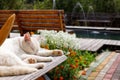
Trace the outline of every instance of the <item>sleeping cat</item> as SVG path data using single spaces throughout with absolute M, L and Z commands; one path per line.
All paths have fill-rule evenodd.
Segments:
M 39 68 L 43 68 L 45 64 L 44 63 L 40 63 L 42 60 L 42 62 L 45 61 L 52 61 L 52 57 L 47 57 L 50 56 L 60 56 L 64 53 L 63 52 L 62 50 L 48 50 L 40 48 L 39 37 L 30 37 L 30 35 L 31 34 L 27 33 L 23 36 L 25 37 L 19 37 L 8 39 L 5 40 L 5 41 L 0 48 L 0 76 L 6 76 L 17 75 L 31 73 L 38 70 Z M 33 64 L 30 64 L 31 63 Z

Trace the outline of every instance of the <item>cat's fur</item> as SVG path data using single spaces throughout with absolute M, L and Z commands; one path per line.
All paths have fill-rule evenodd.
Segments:
M 17 75 L 29 73 L 33 72 L 38 70 L 38 68 L 42 68 L 44 67 L 44 63 L 40 63 L 42 60 L 42 62 L 45 61 L 52 61 L 52 57 L 45 57 L 48 56 L 59 56 L 63 54 L 62 50 L 48 50 L 40 48 L 40 43 L 38 39 L 33 37 L 32 36 L 31 38 L 29 33 L 27 33 L 23 36 L 25 37 L 19 37 L 8 39 L 7 38 L 5 42 L 4 42 L 0 48 L 0 76 L 4 76 Z M 32 62 L 34 64 L 28 64 Z

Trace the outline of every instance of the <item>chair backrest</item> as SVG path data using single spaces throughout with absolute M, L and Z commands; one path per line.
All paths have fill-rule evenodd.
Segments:
M 59 31 L 61 30 L 65 31 L 65 27 L 64 16 L 64 11 L 62 10 L 27 10 L 23 11 L 18 11 L 17 13 L 17 17 L 18 23 L 21 33 L 22 36 L 26 31 L 30 31 L 34 30 L 32 31 L 40 29 L 44 30 L 42 29 L 51 30 L 55 30 Z
M 8 36 L 13 26 L 15 18 L 16 15 L 14 14 L 12 14 L 7 20 L 4 24 L 0 30 L 0 44 L 1 46 L 4 41 Z

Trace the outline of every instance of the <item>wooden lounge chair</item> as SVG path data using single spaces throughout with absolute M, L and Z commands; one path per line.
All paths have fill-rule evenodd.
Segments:
M 14 14 L 10 16 L 0 30 L 0 44 L 1 46 L 4 41 L 8 36 L 13 26 L 13 25 L 15 18 L 15 14 Z

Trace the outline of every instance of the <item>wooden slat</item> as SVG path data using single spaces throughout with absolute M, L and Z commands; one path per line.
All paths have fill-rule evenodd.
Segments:
M 82 46 L 81 49 L 83 50 L 87 50 L 85 49 L 90 46 L 87 45 L 90 45 L 93 41 L 95 39 L 92 39 L 85 41 Z
M 8 19 L 6 18 L 0 18 L 0 23 L 2 23 L 6 21 Z
M 17 13 L 24 14 L 32 14 L 30 13 L 35 14 L 58 14 L 59 12 L 64 13 L 64 11 L 62 10 L 21 10 Z
M 82 49 L 84 50 L 88 50 L 96 41 L 97 40 L 93 39 L 86 45 L 87 46 Z
M 6 13 L 2 14 L 0 12 L 0 18 L 6 18 L 10 16 L 11 14 L 12 16 L 12 13 L 4 14 Z
M 112 43 L 112 45 L 116 45 L 117 41 L 115 40 L 113 40 Z
M 96 46 L 98 47 L 94 47 L 92 51 L 98 51 L 107 41 L 108 40 L 103 40 L 102 38 L 102 41 Z
M 27 27 L 25 28 L 34 27 L 32 28 L 37 27 L 39 27 L 37 28 L 42 27 L 44 28 L 51 27 L 51 29 L 55 27 L 60 27 L 60 24 L 49 24 L 51 23 L 47 24 L 34 24 L 28 23 L 30 24 L 26 23 L 23 23 L 25 24 L 21 23 L 22 27 L 21 25 L 22 28 Z
M 116 43 L 113 45 L 118 45 L 119 41 L 120 40 L 116 40 Z
M 4 77 L 0 77 L 0 80 L 34 80 L 43 75 L 58 65 L 67 59 L 67 58 L 64 54 L 63 56 L 55 57 L 54 58 L 52 62 L 48 62 L 44 68 L 39 70 L 39 71 L 31 73 L 31 74 L 22 75 L 18 76 L 14 76 Z
M 89 47 L 88 50 L 95 51 L 97 51 L 93 48 L 97 47 L 98 50 L 98 46 L 100 48 L 98 45 L 100 44 L 102 40 L 100 38 L 99 40 L 95 42 L 95 44 Z
M 84 50 L 88 49 L 92 44 L 93 46 L 93 44 L 95 40 L 93 39 L 91 39 L 86 42 L 88 43 L 83 46 L 83 50 Z M 85 43 L 85 42 L 84 41 L 84 43 Z
M 17 12 L 14 10 L 0 10 L 0 14 L 15 14 Z
M 39 30 L 54 30 L 59 31 L 63 31 L 63 30 L 58 28 L 54 28 L 52 29 L 48 27 L 49 28 L 41 27 L 33 27 L 35 28 L 31 28 L 27 29 L 29 28 L 24 28 L 24 30 L 28 31 Z M 30 29 L 31 29 L 32 30 L 30 30 Z
M 37 23 L 39 22 L 44 23 L 60 23 L 60 20 L 56 19 L 49 19 L 51 20 L 47 19 L 22 19 L 21 21 L 21 19 L 18 21 L 23 22 L 30 22 L 34 23 L 32 22 Z
M 110 40 L 109 43 L 110 46 L 112 44 L 112 40 Z
M 52 15 L 54 16 L 48 15 L 26 15 L 28 16 L 24 15 L 18 15 L 18 18 L 21 19 L 21 18 L 24 19 L 28 19 L 26 18 L 31 19 L 59 19 L 59 16 L 57 15 Z
M 119 45 L 120 45 L 120 41 L 116 44 Z

